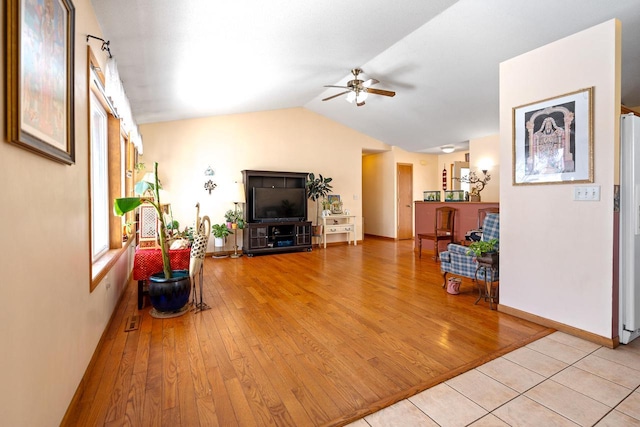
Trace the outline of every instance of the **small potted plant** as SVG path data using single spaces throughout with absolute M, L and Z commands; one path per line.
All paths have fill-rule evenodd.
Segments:
M 496 264 L 498 261 L 499 252 L 498 251 L 498 239 L 492 239 L 487 241 L 483 241 L 483 240 L 471 243 L 468 248 L 466 252 L 467 255 L 474 255 L 479 262 L 483 262 L 491 264 Z
M 228 228 L 226 224 L 222 223 L 223 224 L 213 224 L 211 227 L 211 233 L 214 237 L 214 244 L 216 247 L 220 247 L 224 246 L 224 241 L 226 237 L 234 232 L 229 228 Z
M 237 228 L 241 229 L 244 228 L 244 223 L 242 210 L 229 210 L 224 214 L 227 227 L 233 229 Z

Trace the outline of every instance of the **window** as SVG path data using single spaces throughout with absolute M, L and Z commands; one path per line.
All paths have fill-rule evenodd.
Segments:
M 124 219 L 113 214 L 113 199 L 132 193 L 132 178 L 124 178 L 132 173 L 127 173 L 126 168 L 132 169 L 132 161 L 135 150 L 121 127 L 121 122 L 104 90 L 104 76 L 96 59 L 89 47 L 89 95 L 88 99 L 89 109 L 89 170 L 90 230 L 91 268 L 91 292 L 99 284 L 111 267 L 125 251 L 127 245 L 123 243 L 123 231 Z
M 108 147 L 107 114 L 95 94 L 91 91 L 90 100 L 91 119 L 90 124 L 91 133 L 90 150 L 90 175 L 91 185 L 90 189 L 91 211 L 91 231 L 92 261 L 94 262 L 101 256 L 109 250 L 109 188 L 108 165 Z

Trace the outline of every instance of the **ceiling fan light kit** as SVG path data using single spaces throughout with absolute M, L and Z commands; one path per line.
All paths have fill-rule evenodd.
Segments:
M 369 86 L 379 83 L 378 80 L 371 78 L 365 81 L 358 78 L 362 71 L 360 68 L 351 69 L 351 73 L 354 75 L 354 79 L 349 81 L 346 86 L 325 85 L 325 87 L 347 89 L 344 91 L 323 99 L 322 101 L 330 100 L 345 94 L 347 94 L 346 101 L 351 103 L 355 102 L 357 106 L 363 106 L 369 94 L 373 94 L 391 97 L 395 96 L 395 92 L 381 89 L 374 89 Z

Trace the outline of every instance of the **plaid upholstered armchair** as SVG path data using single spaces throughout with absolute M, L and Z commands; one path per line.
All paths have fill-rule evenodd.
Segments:
M 444 281 L 443 286 L 446 286 L 447 276 L 448 273 L 475 279 L 477 266 L 473 255 L 466 255 L 468 247 L 456 244 L 449 244 L 446 251 L 440 253 L 440 263 Z M 488 241 L 492 239 L 499 239 L 499 213 L 488 213 L 484 220 L 483 227 L 482 240 Z M 477 273 L 477 280 L 483 280 L 486 270 L 481 268 Z M 495 271 L 493 277 L 494 281 L 498 280 L 499 271 Z

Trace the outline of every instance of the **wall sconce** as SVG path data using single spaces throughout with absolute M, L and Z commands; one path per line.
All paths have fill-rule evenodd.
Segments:
M 484 158 L 477 162 L 477 164 L 478 168 L 484 172 L 485 176 L 490 168 L 491 169 L 493 165 L 493 162 L 488 158 Z
M 215 174 L 214 170 L 209 166 L 208 166 L 204 173 L 206 181 L 204 185 L 204 189 L 208 191 L 210 196 L 211 192 L 218 186 L 212 180 L 212 178 Z

